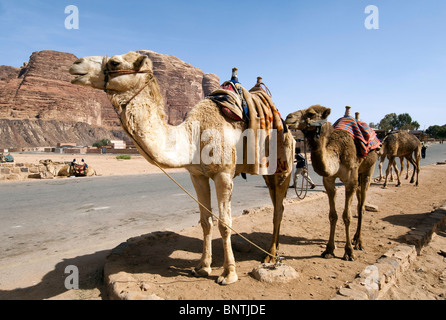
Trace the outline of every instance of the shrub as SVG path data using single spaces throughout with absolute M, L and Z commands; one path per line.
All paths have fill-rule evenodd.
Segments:
M 126 154 L 124 154 L 116 156 L 116 159 L 120 160 L 118 159 L 130 160 L 131 158 L 131 156 Z

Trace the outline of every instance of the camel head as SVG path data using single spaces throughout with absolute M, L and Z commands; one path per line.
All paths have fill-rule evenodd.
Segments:
M 91 56 L 85 57 L 79 59 L 74 62 L 69 71 L 71 75 L 77 76 L 70 83 L 78 85 L 89 86 L 98 89 L 103 89 L 105 82 L 105 75 L 103 71 L 103 65 L 106 61 L 106 57 L 96 56 Z
M 304 110 L 300 110 L 295 112 L 288 115 L 285 122 L 289 127 L 291 129 L 295 129 L 303 131 L 310 131 L 320 126 L 327 121 L 327 119 L 331 112 L 331 109 L 318 105 L 314 105 L 309 108 Z
M 153 66 L 151 61 L 147 56 L 134 52 L 130 52 L 122 55 L 116 55 L 110 58 L 106 57 L 96 56 L 84 57 L 75 61 L 69 71 L 73 75 L 78 76 L 71 82 L 74 84 L 89 86 L 98 89 L 117 92 L 126 92 L 130 90 L 136 90 L 147 82 L 145 78 L 149 77 L 153 78 Z
M 149 80 L 153 79 L 153 66 L 151 60 L 145 55 L 134 52 L 130 52 L 122 55 L 116 55 L 112 57 L 105 63 L 103 72 L 107 75 L 105 87 L 107 91 L 110 90 L 116 92 L 126 92 L 130 90 L 136 90 L 142 88 Z

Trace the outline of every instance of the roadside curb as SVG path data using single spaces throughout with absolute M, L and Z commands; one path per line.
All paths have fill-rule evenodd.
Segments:
M 411 263 L 415 261 L 417 257 L 421 253 L 421 249 L 429 244 L 435 232 L 446 227 L 446 203 L 441 207 L 432 211 L 422 222 L 418 227 L 408 233 L 405 238 L 408 244 L 400 244 L 388 251 L 372 265 L 367 266 L 355 279 L 344 288 L 340 288 L 337 295 L 330 300 L 376 300 L 383 296 L 395 283 L 400 274 L 407 270 Z

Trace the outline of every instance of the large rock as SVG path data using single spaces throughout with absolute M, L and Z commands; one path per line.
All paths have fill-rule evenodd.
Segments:
M 20 68 L 5 66 L 0 66 L 0 119 L 5 119 L 0 130 L 0 148 L 23 147 L 53 146 L 62 141 L 74 142 L 80 145 L 89 144 L 107 138 L 119 137 L 123 135 L 117 115 L 104 92 L 87 87 L 72 85 L 70 81 L 73 77 L 69 74 L 68 70 L 77 57 L 70 53 L 47 50 L 33 53 L 29 61 Z M 218 87 L 219 81 L 217 76 L 210 74 L 204 74 L 203 71 L 188 64 L 175 57 L 144 50 L 140 52 L 148 55 L 154 63 L 154 72 L 159 82 L 166 105 L 166 113 L 170 124 L 178 124 L 182 122 L 192 107 L 211 91 Z M 79 123 L 87 125 L 82 127 Z
M 32 54 L 28 63 L 21 68 L 16 79 L 12 79 L 0 88 L 0 118 L 7 119 L 29 119 L 52 120 L 67 122 L 82 122 L 94 126 L 117 127 L 119 124 L 115 114 L 110 118 L 104 116 L 105 114 L 109 116 L 110 112 L 114 113 L 113 108 L 104 93 L 91 88 L 72 85 L 70 82 L 72 78 L 68 71 L 73 62 L 78 58 L 72 54 L 54 51 L 40 51 Z

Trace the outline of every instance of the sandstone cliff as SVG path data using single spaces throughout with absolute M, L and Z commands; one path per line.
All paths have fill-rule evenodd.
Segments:
M 75 86 L 70 83 L 72 76 L 67 72 L 77 57 L 72 54 L 48 50 L 32 53 L 29 62 L 18 68 L 0 65 L 0 126 L 0 148 L 21 147 L 53 146 L 60 142 L 74 142 L 80 145 L 90 145 L 98 140 L 119 138 L 123 136 L 116 113 L 105 94 L 101 91 L 86 87 Z M 169 123 L 174 124 L 181 123 L 191 108 L 208 93 L 219 86 L 218 76 L 203 73 L 203 71 L 188 64 L 175 57 L 144 50 L 140 52 L 147 55 L 154 61 L 154 72 L 158 79 L 165 102 Z

